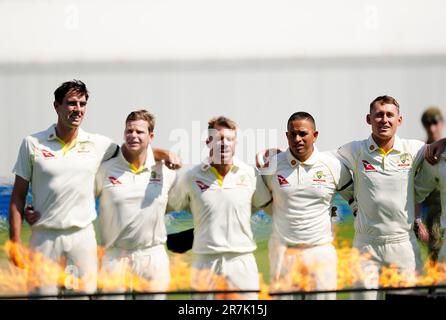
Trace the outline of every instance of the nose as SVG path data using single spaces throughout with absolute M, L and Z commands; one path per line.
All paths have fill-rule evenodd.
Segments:
M 78 112 L 81 108 L 81 106 L 80 102 L 78 102 L 74 105 L 73 106 L 73 110 Z

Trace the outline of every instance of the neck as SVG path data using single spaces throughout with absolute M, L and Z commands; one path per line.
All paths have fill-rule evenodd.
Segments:
M 67 144 L 73 141 L 77 137 L 79 129 L 78 127 L 74 128 L 70 128 L 63 125 L 59 122 L 58 122 L 55 128 L 56 134 L 59 138 Z
M 381 139 L 378 137 L 372 134 L 372 137 L 379 147 L 385 151 L 386 152 L 387 152 L 393 148 L 395 139 L 395 136 L 390 137 L 392 138 L 386 139 Z
M 430 144 L 440 139 L 440 137 L 436 138 L 438 137 L 428 137 L 427 142 L 427 144 Z
M 233 163 L 227 164 L 216 164 L 212 162 L 211 165 L 213 167 L 217 170 L 222 177 L 223 177 L 231 170 L 232 164 Z
M 311 150 L 311 152 L 309 152 L 306 154 L 302 155 L 298 155 L 294 154 L 294 153 L 291 149 L 290 147 L 290 151 L 293 156 L 294 157 L 301 162 L 304 162 L 310 158 L 314 151 L 314 145 Z
M 145 164 L 147 157 L 147 149 L 144 149 L 140 152 L 136 152 L 128 150 L 125 145 L 122 145 L 122 153 L 125 159 L 131 164 L 138 168 Z

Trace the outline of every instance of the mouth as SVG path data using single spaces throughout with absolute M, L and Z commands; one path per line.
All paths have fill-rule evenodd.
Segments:
M 69 119 L 74 122 L 77 122 L 81 120 L 82 118 L 83 117 L 79 114 L 72 114 L 74 115 L 70 115 Z

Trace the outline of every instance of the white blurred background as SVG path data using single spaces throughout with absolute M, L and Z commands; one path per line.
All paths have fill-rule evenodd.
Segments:
M 332 149 L 351 140 L 367 138 L 370 130 L 364 121 L 370 103 L 377 95 L 390 94 L 401 103 L 404 121 L 399 133 L 401 137 L 425 139 L 419 119 L 424 108 L 431 105 L 446 106 L 446 36 L 446 2 L 438 0 L 417 1 L 351 0 L 334 1 L 264 0 L 131 0 L 127 1 L 109 0 L 0 0 L 0 177 L 10 179 L 20 142 L 24 136 L 45 129 L 57 120 L 52 106 L 54 89 L 62 82 L 72 79 L 83 79 L 91 93 L 84 129 L 106 135 L 120 143 L 126 115 L 133 110 L 145 107 L 157 116 L 155 145 L 167 148 L 182 146 L 185 164 L 197 163 L 200 157 L 200 135 L 210 117 L 221 114 L 233 118 L 243 130 L 254 134 L 254 138 L 239 147 L 249 146 L 251 150 L 265 146 L 286 146 L 285 136 L 286 122 L 291 113 L 304 110 L 314 114 L 320 132 L 319 149 Z M 253 163 L 252 151 L 238 150 L 244 160 Z

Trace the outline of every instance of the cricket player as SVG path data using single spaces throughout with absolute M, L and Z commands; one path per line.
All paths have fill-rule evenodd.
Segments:
M 314 282 L 312 290 L 337 290 L 337 256 L 336 251 L 332 243 L 333 239 L 331 219 L 333 203 L 336 193 L 340 192 L 348 201 L 351 197 L 351 189 L 352 179 L 349 170 L 331 153 L 319 152 L 315 145 L 319 134 L 316 127 L 314 118 L 308 112 L 296 112 L 288 118 L 286 135 L 288 140 L 288 149 L 269 160 L 267 168 L 262 169 L 262 176 L 272 195 L 272 212 L 273 230 L 269 243 L 269 253 L 271 277 L 273 285 L 280 285 L 279 290 L 286 291 L 291 289 L 293 274 L 301 274 L 301 268 L 306 269 Z M 336 293 L 310 295 L 306 298 L 312 299 L 336 299 Z
M 193 271 L 191 285 L 195 290 L 205 290 L 222 289 L 218 283 L 223 277 L 227 285 L 224 289 L 237 290 L 259 290 L 259 276 L 257 266 L 253 252 L 256 248 L 250 223 L 250 219 L 253 207 L 259 208 L 271 201 L 270 195 L 261 178 L 254 167 L 249 166 L 234 156 L 236 143 L 236 125 L 234 121 L 225 117 L 218 117 L 210 120 L 208 124 L 209 133 L 206 143 L 210 149 L 209 158 L 179 177 L 177 182 L 169 194 L 169 205 L 176 210 L 190 210 L 193 216 L 194 224 L 194 234 L 193 249 L 194 257 L 192 265 Z M 257 293 L 247 293 L 240 296 L 246 299 L 257 299 Z M 213 295 L 201 294 L 192 298 L 199 299 L 213 299 Z
M 58 263 L 62 262 L 73 276 L 81 280 L 78 287 L 73 290 L 89 293 L 96 291 L 97 267 L 97 247 L 94 229 L 92 223 L 96 217 L 94 193 L 94 181 L 97 170 L 101 162 L 110 158 L 118 152 L 118 146 L 108 138 L 97 134 L 89 133 L 80 128 L 86 112 L 89 93 L 84 83 L 77 80 L 62 83 L 55 91 L 54 108 L 57 114 L 57 123 L 45 130 L 26 137 L 22 142 L 14 169 L 15 179 L 10 205 L 10 240 L 20 245 L 21 241 L 20 235 L 23 217 L 33 226 L 30 244 L 31 249 Z M 47 279 L 41 269 L 45 266 L 33 264 L 31 272 L 41 283 L 29 289 L 36 294 L 53 295 L 58 293 L 57 279 Z M 9 256 L 15 265 L 20 266 L 22 259 L 20 250 L 13 250 Z M 30 185 L 32 186 L 33 210 L 25 209 L 26 196 Z M 176 158 L 172 157 L 171 167 L 177 167 L 181 165 Z M 168 152 L 162 151 L 159 156 L 166 156 Z
M 441 203 L 441 197 L 440 190 L 437 188 L 427 195 L 422 203 L 422 211 L 427 228 L 429 232 L 429 239 L 428 244 L 430 260 L 436 261 L 440 250 L 442 246 L 441 225 L 440 218 L 442 210 Z M 421 121 L 427 135 L 427 143 L 429 144 L 441 139 L 443 134 L 444 120 L 442 113 L 438 107 L 430 107 L 422 114 Z
M 354 225 L 355 229 L 354 247 L 363 252 L 371 255 L 371 259 L 365 262 L 362 266 L 364 273 L 367 277 L 358 285 L 362 287 L 377 287 L 379 274 L 381 267 L 393 264 L 410 279 L 421 266 L 419 249 L 413 229 L 414 223 L 417 227 L 417 235 L 422 239 L 426 239 L 427 231 L 419 218 L 415 219 L 414 178 L 414 173 L 423 160 L 425 146 L 423 142 L 415 140 L 408 140 L 399 138 L 396 133 L 403 120 L 398 102 L 391 96 L 379 96 L 370 103 L 370 111 L 366 118 L 367 123 L 372 127 L 372 133 L 369 138 L 361 141 L 355 141 L 342 146 L 338 151 L 339 156 L 347 167 L 353 172 L 354 190 L 354 195 L 358 210 Z M 378 299 L 378 292 L 366 292 L 352 295 L 356 299 Z
M 124 141 L 118 156 L 102 163 L 98 171 L 96 179 L 96 193 L 100 200 L 99 228 L 103 244 L 106 250 L 102 262 L 102 270 L 108 274 L 120 274 L 123 285 L 128 272 L 147 280 L 151 287 L 144 290 L 159 291 L 168 291 L 170 277 L 169 260 L 164 246 L 167 236 L 164 220 L 167 205 L 168 193 L 175 180 L 175 171 L 168 169 L 162 162 L 154 160 L 150 146 L 154 137 L 155 117 L 146 110 L 130 112 L 125 122 Z M 135 298 L 153 298 L 149 294 Z M 164 299 L 166 295 L 154 295 L 158 299 Z M 129 289 L 124 287 L 115 291 Z

